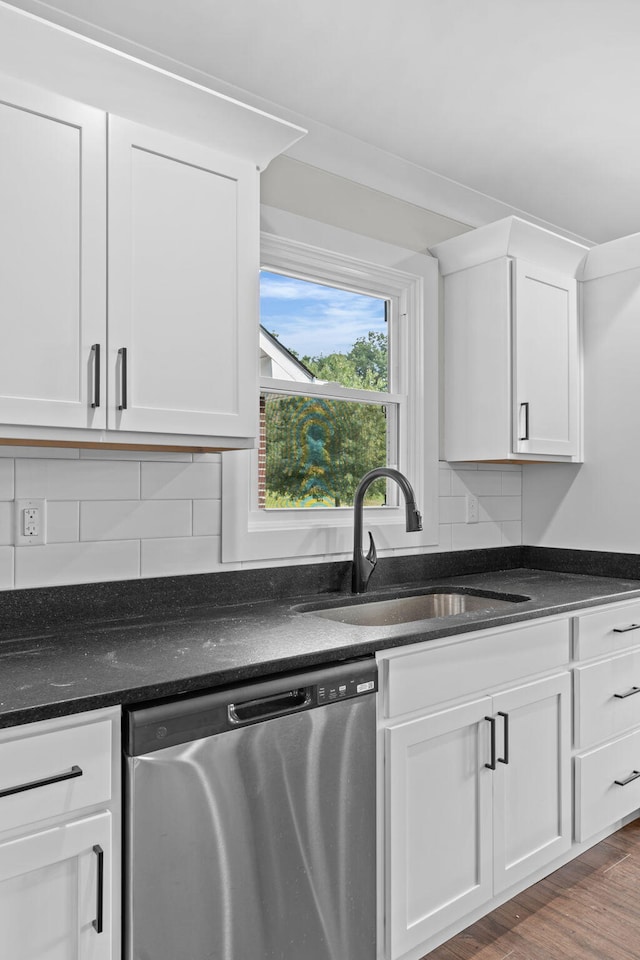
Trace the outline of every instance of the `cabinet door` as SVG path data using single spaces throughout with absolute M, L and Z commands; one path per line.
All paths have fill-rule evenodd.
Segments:
M 386 731 L 387 851 L 386 878 L 387 953 L 392 958 L 399 957 L 486 901 L 491 897 L 491 806 L 492 772 L 484 766 L 490 760 L 489 725 L 484 718 L 490 714 L 491 698 L 482 698 L 477 701 L 399 725 Z
M 515 453 L 573 456 L 578 455 L 578 411 L 579 397 L 577 293 L 575 280 L 540 268 L 521 260 L 515 260 L 514 267 L 513 346 L 514 350 L 514 448 Z
M 110 884 L 111 844 L 111 816 L 107 811 L 98 815 L 64 824 L 0 844 L 0 956 L 17 960 L 111 960 L 112 950 Z
M 496 894 L 524 878 L 568 850 L 571 844 L 570 675 L 566 672 L 551 678 L 515 688 L 493 697 L 493 711 L 498 721 L 498 752 L 499 761 L 494 776 L 494 890 Z
M 97 397 L 96 363 L 104 369 L 106 325 L 106 120 L 105 113 L 5 78 L 0 78 L 0 307 L 3 334 L 0 355 L 0 423 L 80 427 L 105 427 L 104 391 Z
M 258 423 L 258 173 L 251 165 L 213 152 L 199 145 L 110 116 L 109 121 L 109 427 L 126 430 L 241 437 L 256 436 Z

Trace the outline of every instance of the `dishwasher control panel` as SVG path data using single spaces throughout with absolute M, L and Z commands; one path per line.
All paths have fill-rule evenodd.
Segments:
M 330 702 L 354 697 L 375 692 L 377 688 L 376 678 L 364 678 L 344 679 L 342 678 L 317 685 L 317 701 L 318 705 Z

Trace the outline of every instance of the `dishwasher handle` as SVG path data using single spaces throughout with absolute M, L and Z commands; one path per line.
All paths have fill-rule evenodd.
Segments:
M 228 705 L 227 712 L 229 722 L 235 726 L 240 726 L 244 724 L 252 724 L 264 720 L 295 713 L 305 709 L 310 705 L 312 697 L 312 688 L 302 687 L 279 692 L 270 696 L 257 698 L 239 703 L 232 703 Z

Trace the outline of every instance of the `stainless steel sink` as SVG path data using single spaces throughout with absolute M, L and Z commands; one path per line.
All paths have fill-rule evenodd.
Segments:
M 484 591 L 460 591 L 443 588 L 438 591 L 421 592 L 410 595 L 396 596 L 380 599 L 360 597 L 339 605 L 335 602 L 315 605 L 307 605 L 297 608 L 300 612 L 311 613 L 319 617 L 353 625 L 380 626 L 406 623 L 429 619 L 453 616 L 472 611 L 482 611 L 505 610 L 530 598 L 525 596 L 505 594 L 501 595 Z

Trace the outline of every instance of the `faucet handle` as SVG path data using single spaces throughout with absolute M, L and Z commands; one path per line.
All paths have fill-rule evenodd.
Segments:
M 368 552 L 366 556 L 367 562 L 368 560 L 372 567 L 371 573 L 377 562 L 377 553 L 375 543 L 372 535 L 370 531 L 368 533 L 370 544 Z

